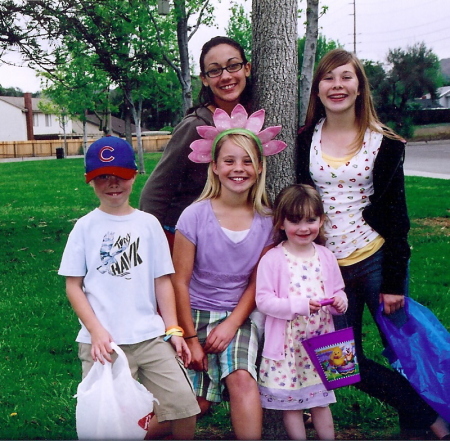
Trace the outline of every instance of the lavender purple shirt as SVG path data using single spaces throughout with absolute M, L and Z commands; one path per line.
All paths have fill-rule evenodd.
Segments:
M 210 199 L 189 205 L 181 215 L 177 224 L 177 230 L 196 246 L 196 252 L 194 266 L 189 288 L 191 307 L 195 309 L 211 311 L 232 311 L 236 306 L 248 284 L 249 278 L 260 257 L 262 250 L 273 242 L 272 237 L 272 217 L 255 214 L 248 234 L 242 241 L 235 243 L 226 236 L 213 212 Z

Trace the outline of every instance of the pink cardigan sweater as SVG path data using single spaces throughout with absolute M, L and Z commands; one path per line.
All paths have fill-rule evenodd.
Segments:
M 256 302 L 259 311 L 266 314 L 265 327 L 265 341 L 262 355 L 273 360 L 281 360 L 285 358 L 284 347 L 286 321 L 294 319 L 296 315 L 310 316 L 309 299 L 300 296 L 289 297 L 289 289 L 290 279 L 288 266 L 281 243 L 265 254 L 258 265 L 256 287 Z M 332 252 L 322 246 L 314 244 L 321 263 L 325 294 L 325 298 L 340 296 L 347 299 L 344 289 L 344 282 L 336 259 Z M 327 306 L 332 315 L 338 315 L 337 311 L 331 306 Z

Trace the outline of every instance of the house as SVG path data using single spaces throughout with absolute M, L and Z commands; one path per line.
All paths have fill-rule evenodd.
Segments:
M 0 96 L 0 141 L 12 141 L 45 140 L 60 139 L 65 135 L 60 120 L 57 115 L 45 113 L 39 108 L 39 103 L 46 100 L 42 98 L 32 98 L 30 93 L 25 93 L 23 97 L 18 97 Z M 67 138 L 81 138 L 83 135 L 83 125 L 79 120 L 67 120 L 65 130 Z M 105 134 L 99 129 L 100 119 L 95 115 L 88 115 L 86 127 L 88 137 L 100 137 Z M 125 122 L 119 118 L 111 116 L 111 120 L 112 134 L 118 136 L 125 136 Z M 136 127 L 132 124 L 132 132 L 135 132 Z
M 93 137 L 100 137 L 104 135 L 104 134 L 100 129 L 101 124 L 103 123 L 97 115 L 93 114 L 88 114 L 86 118 L 87 120 L 86 124 L 86 128 L 88 136 Z M 126 133 L 124 120 L 111 115 L 110 120 L 111 127 L 113 135 L 121 137 L 125 137 Z M 77 120 L 72 121 L 73 130 L 73 134 L 77 134 L 78 136 L 82 136 L 83 132 L 83 125 L 81 121 Z M 133 124 L 131 124 L 132 133 L 135 133 L 137 127 Z M 146 128 L 142 128 L 143 132 Z
M 54 139 L 63 134 L 63 130 L 56 115 L 46 114 L 39 109 L 39 102 L 43 100 L 42 98 L 32 98 L 31 94 L 27 93 L 22 97 L 18 97 L 0 96 L 0 141 L 23 141 L 37 139 Z M 66 132 L 70 133 L 72 130 L 71 120 L 66 124 Z
M 450 86 L 445 86 L 447 87 L 442 87 L 437 89 L 438 99 L 441 106 L 445 108 L 450 108 Z

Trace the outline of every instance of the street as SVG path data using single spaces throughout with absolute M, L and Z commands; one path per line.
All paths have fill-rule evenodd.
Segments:
M 418 176 L 445 179 L 450 179 L 450 138 L 449 140 L 431 141 L 427 143 L 423 142 L 412 142 L 407 144 L 404 168 L 406 176 Z M 32 158 L 0 158 L 0 162 L 8 162 L 30 160 L 57 159 L 55 157 L 34 157 Z M 67 158 L 82 157 L 80 156 L 71 156 Z
M 406 155 L 404 167 L 405 171 L 405 175 L 437 178 L 446 179 L 450 179 L 450 140 L 441 140 L 439 141 L 431 141 L 427 143 L 423 142 L 412 143 L 408 143 L 406 149 Z

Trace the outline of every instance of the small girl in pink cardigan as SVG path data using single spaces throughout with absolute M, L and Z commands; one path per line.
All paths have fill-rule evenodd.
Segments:
M 332 253 L 319 243 L 324 243 L 322 226 L 326 218 L 320 197 L 316 190 L 307 185 L 297 184 L 285 188 L 276 198 L 274 210 L 274 224 L 277 246 L 269 251 L 260 261 L 257 273 L 256 298 L 258 309 L 266 315 L 264 345 L 259 373 L 259 386 L 262 408 L 282 410 L 284 424 L 290 439 L 307 439 L 303 419 L 303 409 L 311 409 L 312 419 L 319 439 L 334 439 L 334 426 L 329 404 L 336 402 L 334 392 L 326 389 L 301 342 L 310 337 L 334 331 L 332 314 L 344 314 L 347 308 L 347 298 L 344 292 L 344 283 L 336 259 Z M 333 299 L 329 306 L 321 306 L 321 300 Z

